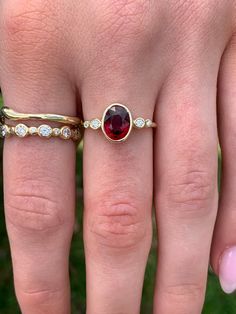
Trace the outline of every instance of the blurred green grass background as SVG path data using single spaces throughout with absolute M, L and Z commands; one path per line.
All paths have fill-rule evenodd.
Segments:
M 85 278 L 85 265 L 82 235 L 82 212 L 83 208 L 82 201 L 82 149 L 79 149 L 77 155 L 77 215 L 72 244 L 70 258 L 70 266 L 72 309 L 72 314 L 85 314 L 86 287 Z M 1 204 L 0 209 L 0 314 L 16 314 L 20 313 L 15 297 L 13 285 L 12 270 L 9 246 L 6 232 L 4 219 L 3 198 L 2 166 L 1 168 L 0 184 L 1 186 L 0 200 Z M 221 291 L 217 277 L 209 271 L 206 298 L 202 314 L 236 314 L 236 295 L 226 295 Z M 141 311 L 142 314 L 152 314 L 152 304 L 153 296 L 156 261 L 156 248 L 157 244 L 156 237 L 156 232 L 154 229 L 154 237 L 147 265 L 144 284 Z M 3 102 L 0 95 L 0 107 Z M 1 150 L 1 158 L 2 156 L 2 148 Z M 220 155 L 219 157 L 219 165 L 220 163 Z M 188 312 L 191 313 L 191 308 Z

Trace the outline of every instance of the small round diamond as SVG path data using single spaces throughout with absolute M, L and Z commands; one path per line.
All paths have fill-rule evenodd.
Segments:
M 138 118 L 134 120 L 134 123 L 137 128 L 143 128 L 145 125 L 145 120 L 142 118 Z
M 79 140 L 81 136 L 80 135 L 80 131 L 78 129 L 74 129 L 76 130 L 73 130 L 73 139 L 74 141 L 78 141 Z
M 17 126 L 16 124 L 15 130 L 15 134 L 20 137 L 24 137 L 28 135 L 28 127 L 26 125 L 22 124 L 18 124 Z
M 59 136 L 61 131 L 60 132 L 60 128 L 54 128 L 53 131 L 53 135 L 55 136 Z
M 97 129 L 101 127 L 101 121 L 98 119 L 93 119 L 90 123 L 90 127 L 93 129 Z
M 61 137 L 64 139 L 70 139 L 72 134 L 72 133 L 70 128 L 65 126 L 65 128 L 64 126 L 61 130 Z
M 37 135 L 38 131 L 37 127 L 30 127 L 29 130 L 29 134 L 32 135 Z
M 153 126 L 152 125 L 152 121 L 150 119 L 146 119 L 145 123 L 146 121 L 146 126 L 149 127 Z
M 43 137 L 49 138 L 52 134 L 52 128 L 48 125 L 41 125 L 38 130 L 40 136 Z
M 88 128 L 90 124 L 89 121 L 84 121 L 83 126 L 85 127 L 83 128 Z
M 8 134 L 8 127 L 5 125 L 0 125 L 0 136 L 1 138 L 5 138 Z

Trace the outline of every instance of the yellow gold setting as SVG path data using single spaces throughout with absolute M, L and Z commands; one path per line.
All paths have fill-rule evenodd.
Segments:
M 140 117 L 133 119 L 132 115 L 130 111 L 127 106 L 124 105 L 119 103 L 113 103 L 107 107 L 104 111 L 101 119 L 97 118 L 93 118 L 92 120 L 88 120 L 84 121 L 82 125 L 86 129 L 91 128 L 89 129 L 97 130 L 101 128 L 102 131 L 106 138 L 111 142 L 115 142 L 117 143 L 125 141 L 129 136 L 133 128 L 137 129 L 150 128 L 156 128 L 157 124 L 150 119 L 146 119 L 142 117 Z M 106 126 L 105 128 L 106 121 L 105 121 L 107 113 L 108 113 L 110 109 L 112 113 L 112 111 L 117 109 L 117 107 L 119 112 L 115 113 L 116 117 L 114 117 L 123 120 L 124 125 L 125 124 L 129 123 L 129 128 L 124 126 L 125 129 L 126 127 L 126 132 L 124 132 L 124 136 L 120 137 L 113 134 L 114 139 L 111 138 L 107 133 Z M 122 116 L 125 112 L 126 113 L 126 117 Z M 123 127 L 121 122 L 121 133 Z M 112 129 L 112 123 L 114 122 L 111 122 L 109 127 L 111 126 Z M 123 114 L 122 112 L 123 109 Z
M 24 138 L 30 136 L 38 136 L 42 138 L 48 139 L 52 137 L 55 137 L 60 138 L 64 140 L 68 140 L 70 139 L 74 141 L 79 141 L 82 137 L 81 133 L 78 127 L 64 126 L 60 128 L 53 128 L 47 124 L 43 124 L 37 127 L 33 126 L 28 127 L 28 126 L 22 123 L 21 123 L 14 126 L 12 126 L 4 124 L 0 124 L 0 137 L 2 138 L 6 138 L 14 135 L 20 138 Z
M 129 136 L 131 132 L 133 125 L 133 119 L 130 111 L 125 105 L 118 103 L 114 103 L 110 105 L 109 105 L 105 110 L 102 117 L 102 129 L 103 133 L 107 139 L 111 142 L 115 142 L 119 143 L 120 142 L 124 142 Z M 121 107 L 124 108 L 127 112 L 129 116 L 130 120 L 130 127 L 128 132 L 124 138 L 117 140 L 113 140 L 107 136 L 106 132 L 105 131 L 104 126 L 105 116 L 108 110 L 114 106 L 116 106 L 116 105 Z
M 80 118 L 63 115 L 55 114 L 48 114 L 42 113 L 44 114 L 39 114 L 27 113 L 27 114 L 14 111 L 14 110 L 7 107 L 3 107 L 1 110 L 1 116 L 2 122 L 6 119 L 14 121 L 25 121 L 30 120 L 47 121 L 54 122 L 62 124 L 72 125 L 76 126 L 82 124 L 82 120 Z

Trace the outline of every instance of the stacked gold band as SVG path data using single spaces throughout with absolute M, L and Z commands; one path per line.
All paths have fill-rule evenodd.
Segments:
M 60 138 L 64 140 L 70 140 L 77 141 L 81 140 L 82 136 L 80 129 L 82 122 L 79 118 L 55 114 L 27 114 L 19 113 L 7 107 L 3 107 L 1 111 L 0 138 L 6 138 L 14 135 L 20 138 L 24 138 L 28 136 L 38 136 L 42 138 L 47 138 L 56 137 Z M 29 121 L 33 120 L 42 121 L 46 121 L 55 123 L 66 124 L 62 127 L 52 127 L 47 124 L 43 124 L 39 126 L 28 126 L 22 123 L 20 123 L 14 126 L 5 123 L 6 120 L 13 121 Z
M 46 124 L 40 125 L 39 127 L 31 126 L 30 127 L 25 125 L 25 124 L 20 123 L 15 126 L 11 126 L 6 124 L 1 124 L 0 127 L 0 137 L 5 138 L 7 138 L 13 135 L 15 135 L 19 137 L 20 138 L 24 138 L 28 136 L 38 136 L 43 138 L 47 138 L 56 137 L 66 140 L 72 139 L 73 141 L 77 141 L 81 139 L 81 134 L 78 128 L 72 128 L 68 126 L 64 126 L 60 128 L 53 128 L 50 126 Z
M 26 114 L 17 112 L 4 106 L 1 111 L 0 137 L 4 138 L 15 135 L 21 138 L 29 136 L 37 136 L 45 138 L 57 137 L 66 140 L 70 139 L 77 141 L 82 138 L 81 131 L 82 126 L 85 129 L 90 128 L 94 130 L 101 129 L 107 139 L 112 142 L 123 142 L 128 138 L 133 128 L 137 129 L 154 128 L 158 125 L 150 119 L 139 117 L 134 119 L 128 107 L 119 103 L 111 103 L 104 111 L 101 119 L 97 118 L 90 120 L 83 121 L 77 117 L 54 114 L 36 114 L 30 113 Z M 52 127 L 46 123 L 39 126 L 27 126 L 21 122 L 24 121 L 33 121 L 31 120 L 44 121 L 63 124 L 64 126 L 59 128 L 57 127 Z M 6 120 L 13 121 L 20 121 L 20 123 L 14 126 L 5 123 Z

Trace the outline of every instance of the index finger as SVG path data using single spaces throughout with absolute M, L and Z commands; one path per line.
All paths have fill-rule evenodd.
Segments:
M 6 220 L 11 249 L 16 293 L 22 313 L 26 314 L 51 313 L 64 314 L 70 312 L 70 298 L 68 268 L 68 256 L 74 221 L 75 185 L 75 145 L 70 141 L 63 141 L 57 138 L 45 139 L 36 136 L 24 138 L 13 136 L 6 139 L 4 147 L 4 188 Z M 4 25 L 1 34 L 1 84 L 5 105 L 26 113 L 31 112 L 40 113 L 45 112 L 75 115 L 75 97 L 68 78 L 62 74 L 54 53 L 49 56 L 42 33 L 48 36 L 40 19 L 40 13 L 30 10 L 30 4 L 26 8 L 20 4 L 13 8 L 8 1 L 5 5 Z

